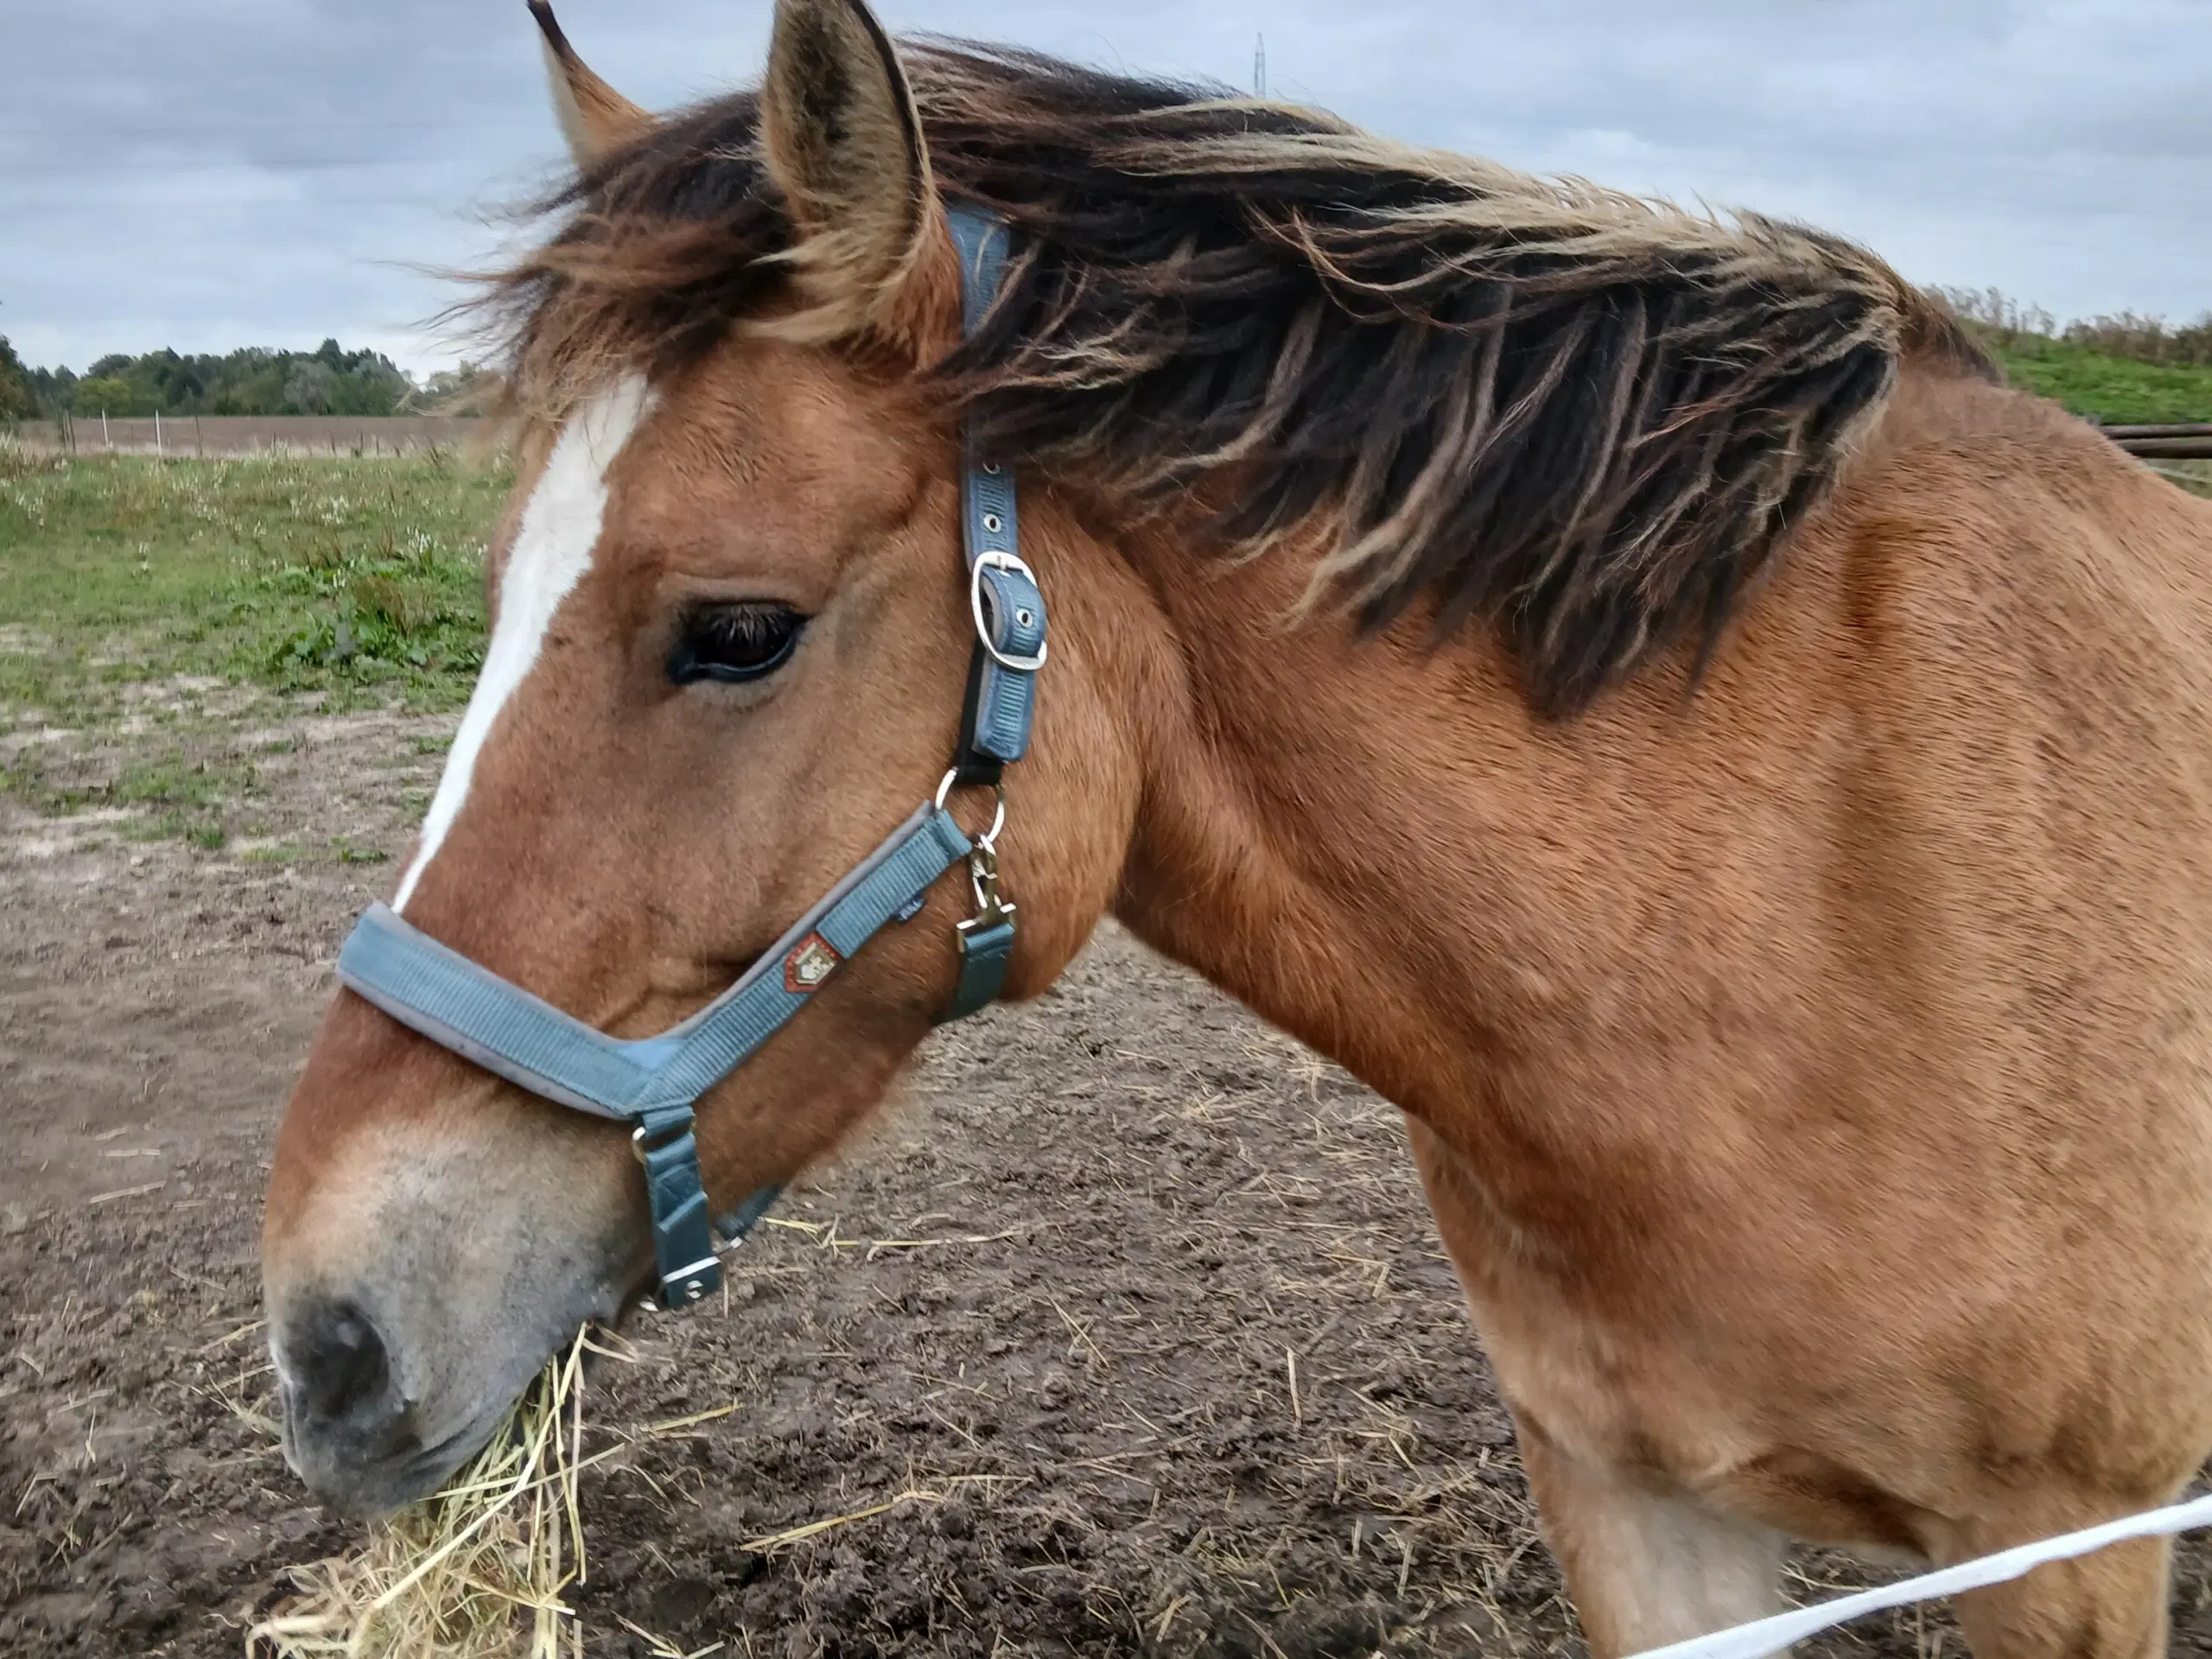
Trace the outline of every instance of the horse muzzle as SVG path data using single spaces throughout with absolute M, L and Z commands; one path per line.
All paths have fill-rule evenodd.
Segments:
M 431 1495 L 492 1438 L 509 1406 L 586 1319 L 612 1321 L 620 1296 L 594 1286 L 579 1286 L 527 1316 L 468 1332 L 425 1331 L 417 1319 L 380 1319 L 360 1300 L 318 1291 L 269 1299 L 270 1338 L 282 1409 L 281 1443 L 288 1464 L 317 1496 L 345 1515 L 372 1519 Z
M 429 1494 L 481 1446 L 550 1356 L 566 1348 L 585 1321 L 611 1322 L 647 1274 L 633 1159 L 615 1134 L 580 1134 L 582 1124 L 466 1072 L 442 1054 L 432 1076 L 451 1069 L 467 1099 L 446 1094 L 438 1103 L 478 1132 L 466 1139 L 432 1122 L 332 1137 L 310 1160 L 281 1142 L 264 1252 L 264 1301 L 289 1464 L 319 1497 L 348 1515 L 378 1516 Z M 320 1084 L 313 1063 L 302 1087 Z M 363 1007 L 358 1023 L 383 1022 Z M 410 1081 L 431 1081 L 397 1065 Z

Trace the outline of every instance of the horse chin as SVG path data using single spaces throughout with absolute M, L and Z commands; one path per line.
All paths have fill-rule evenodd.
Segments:
M 302 1436 L 296 1429 L 295 1414 L 287 1409 L 280 1439 L 287 1465 L 333 1510 L 356 1520 L 378 1521 L 433 1495 L 462 1466 L 490 1443 L 505 1417 L 505 1406 L 483 1409 L 454 1432 L 426 1446 L 410 1450 L 349 1446 L 340 1438 L 326 1435 Z

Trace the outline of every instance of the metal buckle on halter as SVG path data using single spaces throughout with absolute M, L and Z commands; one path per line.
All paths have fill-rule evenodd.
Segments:
M 718 1273 L 721 1266 L 719 1255 L 710 1255 L 674 1271 L 663 1278 L 664 1305 L 674 1307 L 678 1293 L 685 1305 L 702 1301 L 707 1293 L 710 1274 Z
M 970 569 L 970 609 L 976 636 L 982 651 L 1001 667 L 1015 672 L 1033 673 L 1043 667 L 1048 654 L 1048 642 L 1040 639 L 1034 655 L 1016 655 L 1002 650 L 994 640 L 984 612 L 984 578 L 987 569 L 1003 569 L 1018 575 L 1042 594 L 1034 572 L 1017 554 L 992 549 L 978 555 Z M 1023 613 L 1015 619 L 1025 627 L 1033 626 L 1036 619 Z

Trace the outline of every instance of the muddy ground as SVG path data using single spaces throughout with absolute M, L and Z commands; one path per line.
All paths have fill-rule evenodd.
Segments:
M 796 1193 L 739 1261 L 727 1305 L 632 1322 L 639 1363 L 607 1368 L 589 1406 L 603 1444 L 657 1422 L 734 1405 L 696 1429 L 647 1437 L 586 1477 L 590 1652 L 777 1655 L 1340 1655 L 1579 1651 L 1491 1380 L 1469 1333 L 1390 1108 L 1197 982 L 1109 931 L 1048 1000 L 940 1033 L 882 1128 Z M 386 885 L 426 797 L 448 722 L 387 715 L 329 718 L 267 699 L 210 707 L 205 689 L 118 733 L 35 734 L 48 778 L 98 779 L 154 751 L 195 754 L 250 791 L 256 832 L 209 851 L 114 817 L 50 818 L 0 798 L 0 1655 L 236 1654 L 246 1624 L 284 1593 L 286 1567 L 346 1548 L 358 1535 L 312 1507 L 276 1454 L 257 1303 L 256 1235 L 264 1162 L 281 1102 L 331 989 L 330 961 L 352 915 Z M 1924 1656 L 1959 1647 L 1942 1618 L 1900 1615 L 1824 1650 Z M 2189 1554 L 2177 1593 L 2181 1649 L 2212 1649 L 2202 1554 Z M 893 1509 L 774 1551 L 746 1541 L 902 1498 Z M 1844 1564 L 1800 1561 L 1801 1594 L 1855 1580 Z

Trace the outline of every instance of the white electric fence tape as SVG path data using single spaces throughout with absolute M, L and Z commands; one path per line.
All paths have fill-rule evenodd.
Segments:
M 1645 1651 L 1633 1659 L 1758 1659 L 1802 1639 L 1864 1615 L 2013 1580 L 2045 1563 L 2077 1557 L 2125 1540 L 2174 1534 L 2212 1524 L 2212 1497 L 2207 1497 L 2012 1548 L 1893 1584 Z

